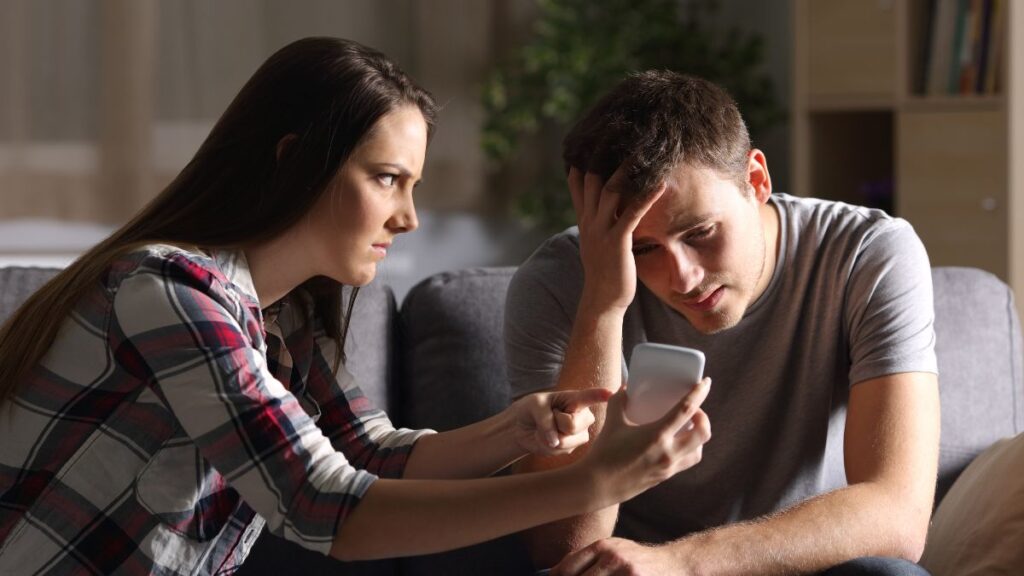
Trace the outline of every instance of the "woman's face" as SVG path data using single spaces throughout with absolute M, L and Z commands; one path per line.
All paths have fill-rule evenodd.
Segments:
M 361 286 L 375 278 L 377 263 L 385 258 L 393 240 L 399 234 L 414 230 L 418 225 L 413 200 L 413 190 L 421 178 L 427 142 L 427 125 L 419 109 L 411 104 L 391 111 L 379 120 L 342 166 L 325 192 L 313 207 L 308 218 L 309 245 L 315 271 L 347 285 Z

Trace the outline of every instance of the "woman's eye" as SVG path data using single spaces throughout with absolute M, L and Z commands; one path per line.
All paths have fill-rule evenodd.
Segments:
M 389 187 L 394 186 L 397 182 L 398 178 L 398 174 L 386 173 L 382 173 L 377 176 L 377 179 L 385 186 Z

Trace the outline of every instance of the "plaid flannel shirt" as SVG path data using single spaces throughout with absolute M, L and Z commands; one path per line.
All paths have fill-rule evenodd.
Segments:
M 334 348 L 311 315 L 308 296 L 297 291 L 267 310 L 265 321 L 242 253 L 220 252 L 210 257 L 159 244 L 116 260 L 105 280 L 75 307 L 47 354 L 0 413 L 0 574 L 221 574 L 235 571 L 266 522 L 271 532 L 326 554 L 339 527 L 377 477 L 400 477 L 415 440 L 428 431 L 395 430 L 382 411 L 374 409 L 347 372 L 331 373 Z

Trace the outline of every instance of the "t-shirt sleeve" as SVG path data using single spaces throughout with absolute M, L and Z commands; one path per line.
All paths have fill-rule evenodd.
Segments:
M 850 371 L 849 375 L 851 384 L 886 375 L 905 372 L 924 372 L 937 373 L 937 363 L 935 355 L 934 310 L 930 263 L 925 248 L 909 223 L 900 218 L 882 223 L 864 238 L 847 284 L 845 319 L 849 329 Z
M 268 370 L 258 318 L 209 271 L 182 257 L 173 257 L 157 265 L 143 266 L 123 279 L 116 291 L 111 322 L 112 346 L 117 362 L 146 382 L 162 400 L 199 451 L 255 511 L 264 517 L 271 532 L 325 554 L 329 551 L 337 529 L 357 505 L 377 476 L 355 468 L 333 446 L 292 395 Z
M 511 397 L 517 398 L 530 393 L 551 388 L 557 383 L 567 347 L 583 282 L 583 274 L 576 237 L 563 232 L 544 243 L 517 271 L 511 281 L 506 301 L 504 324 L 504 338 Z

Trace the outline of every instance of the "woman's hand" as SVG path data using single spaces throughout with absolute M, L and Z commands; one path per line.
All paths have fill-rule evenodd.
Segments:
M 568 183 L 579 229 L 580 255 L 584 270 L 584 290 L 582 299 L 602 310 L 611 308 L 624 311 L 630 304 L 635 294 L 637 277 L 634 257 L 632 253 L 632 234 L 642 218 L 664 192 L 664 185 L 649 194 L 640 194 L 635 198 L 622 199 L 622 192 L 628 184 L 624 166 L 620 166 L 606 183 L 595 173 L 583 173 L 574 167 L 569 170 Z
M 603 429 L 591 446 L 587 455 L 576 464 L 589 467 L 594 478 L 599 482 L 612 503 L 621 502 L 638 494 L 678 473 L 699 463 L 702 457 L 702 447 L 712 436 L 708 417 L 700 408 L 710 389 L 710 378 L 704 378 L 694 389 L 660 419 L 645 425 L 634 425 L 629 422 L 624 413 L 627 400 L 625 389 L 621 389 L 609 400 Z
M 606 402 L 611 395 L 609 390 L 594 388 L 583 390 L 531 394 L 519 399 L 509 407 L 514 427 L 514 437 L 517 445 L 528 453 L 543 456 L 569 453 L 590 440 L 589 429 L 596 419 L 589 406 Z

